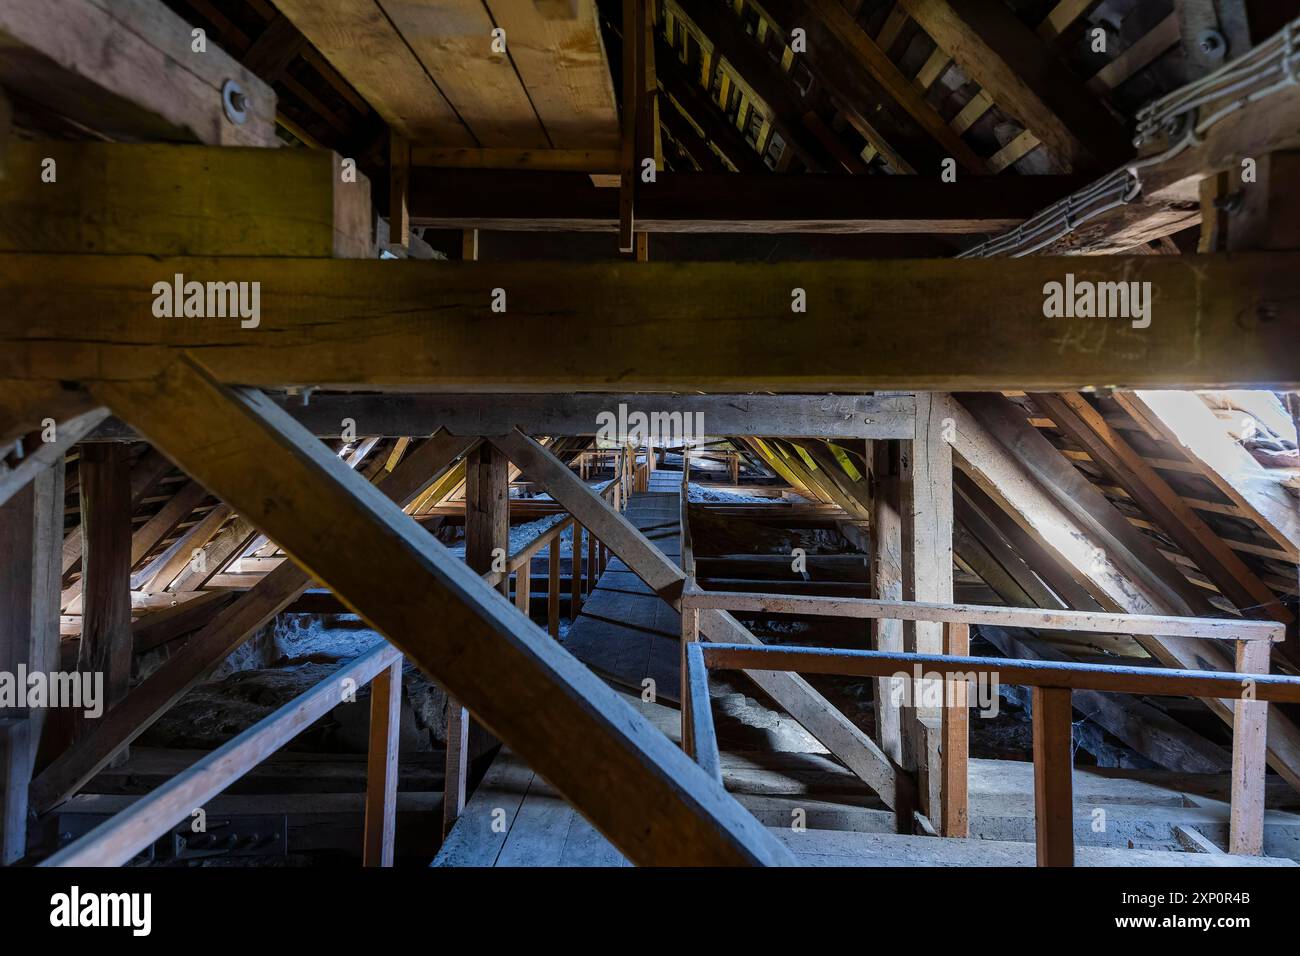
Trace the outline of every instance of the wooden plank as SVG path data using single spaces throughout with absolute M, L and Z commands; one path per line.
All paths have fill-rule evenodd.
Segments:
M 519 755 L 542 773 L 633 861 L 640 863 L 781 863 L 790 857 L 714 782 L 606 686 L 513 609 L 463 564 L 260 394 L 226 389 L 191 361 L 182 360 L 154 384 L 103 386 L 99 398 L 134 424 L 205 485 L 251 517 L 313 576 L 321 580 L 476 714 Z M 355 553 L 385 554 L 382 565 L 354 561 Z M 304 492 L 316 499 L 310 512 L 300 508 Z
M 83 628 L 78 657 L 78 670 L 103 674 L 105 703 L 110 707 L 126 696 L 131 674 L 132 656 L 130 586 L 130 468 L 124 449 L 111 446 L 90 446 L 83 448 L 79 465 L 81 510 L 83 533 Z
M 453 147 L 482 145 L 466 127 L 383 10 L 370 0 L 343 0 L 325 5 L 307 0 L 276 0 L 276 6 L 393 129 L 411 141 L 425 141 Z
M 1072 785 L 1073 762 L 1071 693 L 1068 688 L 1034 687 L 1032 698 L 1033 748 L 1036 849 L 1038 866 L 1067 867 L 1074 865 L 1073 801 Z
M 58 609 L 60 542 L 63 525 L 64 469 L 61 461 L 36 476 L 0 507 L 0 539 L 5 543 L 0 559 L 0 604 L 6 611 L 0 618 L 0 671 L 13 675 L 23 666 L 30 673 L 48 673 L 59 669 Z M 28 788 L 48 715 L 48 708 L 5 707 L 0 712 L 0 766 L 0 865 L 8 866 L 26 855 L 29 801 Z
M 1229 853 L 1248 855 L 1263 855 L 1268 707 L 1267 703 L 1243 697 L 1234 702 Z M 1235 659 L 1237 672 L 1244 675 L 1268 674 L 1270 665 L 1267 645 L 1257 647 L 1248 642 L 1238 642 Z M 1255 678 L 1243 677 L 1243 684 L 1250 684 Z
M 1278 622 L 1230 618 L 1206 618 L 1165 615 L 1108 613 L 914 601 L 890 601 L 862 598 L 691 589 L 683 595 L 684 606 L 705 609 L 726 609 L 756 613 L 846 617 L 864 619 L 884 618 L 938 624 L 962 623 L 1047 630 L 1065 630 L 1089 633 L 1125 633 L 1225 641 L 1252 640 L 1267 643 L 1282 641 L 1286 628 Z M 935 654 L 939 649 L 920 652 Z
M 380 645 L 263 719 L 78 840 L 40 863 L 46 867 L 122 866 L 196 808 L 209 800 L 340 703 L 339 683 L 348 677 L 361 686 L 401 659 L 399 651 L 387 645 Z
M 481 146 L 543 148 L 550 144 L 514 64 L 515 43 L 524 44 L 527 34 L 505 27 L 504 52 L 495 49 L 494 29 L 502 25 L 495 21 L 481 0 L 440 0 L 436 5 L 413 0 L 386 0 L 382 9 L 425 72 Z M 505 6 L 525 7 L 519 2 Z
M 574 17 L 558 19 L 545 17 L 534 4 L 519 0 L 485 0 L 494 22 L 506 31 L 511 58 L 548 139 L 557 149 L 608 150 L 618 146 L 619 132 L 618 107 L 594 0 L 573 0 Z
M 1230 256 L 1112 256 L 1064 263 L 1036 256 L 1001 262 L 938 260 L 836 263 L 645 263 L 633 271 L 614 263 L 493 263 L 490 282 L 476 263 L 240 259 L 238 274 L 260 282 L 261 322 L 254 334 L 235 323 L 188 318 L 160 322 L 152 316 L 152 283 L 176 273 L 211 274 L 212 260 L 116 256 L 0 255 L 0 294 L 11 307 L 0 314 L 0 381 L 146 379 L 182 350 L 197 349 L 218 379 L 258 385 L 424 385 L 435 390 L 550 391 L 609 388 L 616 374 L 619 388 L 799 391 L 939 390 L 952 387 L 1069 390 L 1105 381 L 1120 387 L 1210 387 L 1264 382 L 1275 388 L 1300 388 L 1300 376 L 1286 346 L 1300 320 L 1289 277 L 1300 270 L 1300 254 L 1244 253 Z M 1070 271 L 1084 281 L 1149 281 L 1159 315 L 1197 314 L 1196 324 L 1160 320 L 1134 336 L 1107 319 L 1043 320 L 1043 286 Z M 812 306 L 789 338 L 791 289 L 804 288 Z M 781 340 L 786 349 L 758 356 L 735 335 L 742 323 L 745 342 Z M 507 313 L 489 312 L 492 287 L 511 291 Z M 1123 337 L 1123 351 L 1090 347 L 1097 336 Z M 616 335 L 610 336 L 608 315 L 621 315 Z M 561 318 L 570 335 L 552 334 Z
M 1111 168 L 1132 154 L 1124 129 L 1071 73 L 1063 66 L 1048 47 L 1003 4 L 990 4 L 975 0 L 902 0 L 902 5 L 917 22 L 1001 108 L 1014 116 L 1042 142 L 1063 169 Z
M 153 0 L 11 0 L 0 11 L 0 47 L 0 82 L 11 92 L 113 138 L 267 147 L 278 145 L 275 133 L 276 97 L 270 87 L 212 43 L 203 55 L 193 55 L 191 27 L 164 5 Z M 221 91 L 226 80 L 236 80 L 247 98 L 247 122 L 235 125 L 224 114 Z
M 10 154 L 11 175 L 0 180 L 0 250 L 11 252 L 74 252 L 120 254 L 259 256 L 298 255 L 306 257 L 370 258 L 370 184 L 365 174 L 357 173 L 353 182 L 343 181 L 341 158 L 330 150 L 304 149 L 265 150 L 186 145 L 40 141 L 15 143 Z M 57 183 L 37 189 L 45 159 L 54 159 L 59 176 Z
M 369 743 L 364 825 L 363 866 L 389 867 L 393 866 L 396 822 L 402 679 L 402 662 L 399 656 L 388 668 L 377 675 L 371 683 Z

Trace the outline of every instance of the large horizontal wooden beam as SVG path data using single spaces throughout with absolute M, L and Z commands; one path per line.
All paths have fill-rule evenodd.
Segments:
M 151 378 L 181 353 L 194 351 L 223 382 L 263 386 L 417 387 L 437 391 L 775 391 L 1074 390 L 1091 387 L 1300 387 L 1300 367 L 1293 361 L 1300 323 L 1293 278 L 1300 270 L 1298 253 L 1251 253 L 1228 256 L 1126 257 L 997 261 L 912 260 L 770 264 L 700 263 L 583 264 L 263 259 L 157 259 L 129 256 L 0 256 L 0 382 L 126 381 Z M 1135 330 L 1128 319 L 1044 318 L 1044 286 L 1069 274 L 1084 282 L 1149 282 L 1150 326 Z M 158 318 L 152 311 L 178 273 L 191 281 L 260 282 L 256 328 L 236 318 Z
M 609 418 L 617 422 L 621 407 L 627 415 L 676 416 L 678 434 L 689 428 L 692 437 L 729 436 L 909 439 L 913 436 L 914 401 L 911 396 L 761 395 L 737 394 L 681 395 L 622 393 L 494 395 L 480 394 L 419 395 L 400 393 L 377 395 L 314 393 L 306 404 L 300 396 L 271 397 L 293 418 L 319 438 L 340 438 L 348 428 L 355 435 L 394 437 L 427 435 L 440 428 L 457 435 L 504 435 L 517 428 L 529 435 L 595 436 Z M 111 417 L 84 440 L 139 440 L 138 432 L 122 420 Z
M 95 393 L 115 412 L 128 419 L 196 479 L 230 503 L 279 543 L 303 570 L 326 585 L 459 700 L 540 773 L 632 861 L 641 864 L 777 864 L 791 862 L 790 854 L 725 792 L 654 727 L 390 501 L 260 393 L 223 387 L 191 359 L 180 359 L 153 381 L 98 386 Z
M 656 233 L 863 233 L 982 234 L 1010 228 L 1084 184 L 1084 180 L 1076 176 L 991 177 L 962 177 L 950 184 L 931 177 L 873 177 L 845 174 L 801 175 L 660 172 L 654 183 L 637 183 L 637 228 Z M 411 169 L 410 210 L 413 224 L 438 227 L 528 231 L 615 231 L 618 223 L 618 190 L 595 187 L 587 174 L 568 172 L 434 168 Z

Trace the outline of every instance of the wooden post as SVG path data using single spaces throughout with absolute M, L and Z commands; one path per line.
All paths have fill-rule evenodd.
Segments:
M 389 237 L 390 244 L 404 249 L 410 246 L 409 190 L 410 168 L 410 144 L 402 135 L 395 131 L 390 131 L 389 173 L 390 193 Z
M 903 595 L 906 600 L 947 603 L 953 600 L 952 527 L 953 523 L 952 448 L 948 441 L 950 423 L 945 425 L 947 403 L 945 394 L 918 392 L 917 399 L 915 433 L 909 449 L 905 444 L 902 463 Z M 932 820 L 938 817 L 941 802 L 942 756 L 937 767 L 930 764 L 940 751 L 935 739 L 941 732 L 941 715 L 932 708 L 913 707 L 902 724 L 904 746 L 910 749 L 917 768 L 923 809 Z M 943 649 L 942 625 L 928 622 L 904 623 L 904 643 L 906 651 L 925 654 L 939 654 Z
M 690 644 L 697 642 L 699 638 L 699 610 L 692 607 L 681 610 L 680 670 L 680 679 L 679 692 L 681 719 L 681 738 L 683 748 L 688 755 L 694 757 L 695 753 L 691 724 L 688 664 L 687 650 Z
M 903 592 L 902 571 L 902 529 L 899 497 L 898 444 L 878 439 L 872 442 L 873 481 L 872 486 L 871 553 L 872 597 L 885 600 L 901 600 Z M 901 766 L 912 767 L 911 755 L 903 746 L 901 735 L 901 708 L 892 695 L 892 679 L 876 679 L 874 683 L 877 742 L 882 750 Z M 873 650 L 903 652 L 903 621 L 878 619 L 871 622 Z
M 1072 776 L 1073 761 L 1071 692 L 1068 688 L 1034 687 L 1032 693 L 1032 707 L 1035 816 L 1037 860 L 1039 866 L 1065 867 L 1074 866 Z
M 78 660 L 79 670 L 104 674 L 105 702 L 110 708 L 125 697 L 129 686 L 132 658 L 130 581 L 131 513 L 130 472 L 126 446 L 116 443 L 89 443 L 83 446 L 79 467 L 83 544 L 83 629 Z
M 571 621 L 575 621 L 581 609 L 582 602 L 583 540 L 583 526 L 575 520 L 573 524 L 573 533 L 571 547 L 571 579 L 570 583 Z
M 1268 703 L 1250 696 L 1234 701 L 1229 852 L 1234 854 L 1259 855 L 1263 854 L 1263 841 Z M 1236 671 L 1242 674 L 1268 674 L 1270 666 L 1270 642 L 1263 640 L 1237 640 L 1236 645 Z
M 597 553 L 599 542 L 594 534 L 588 529 L 587 539 L 586 584 L 586 592 L 589 597 L 596 585 L 596 580 L 599 574 L 597 567 L 598 558 Z
M 634 226 L 635 191 L 639 168 L 637 145 L 639 119 L 642 106 L 639 91 L 643 81 L 640 74 L 643 51 L 643 43 L 640 31 L 641 0 L 622 0 L 623 59 L 622 80 L 623 84 L 622 95 L 623 112 L 622 123 L 619 235 L 619 250 L 625 253 L 632 253 L 635 247 Z
M 517 570 L 515 576 L 515 606 L 526 616 L 530 615 L 531 607 L 531 558 L 528 558 Z
M 466 562 L 471 569 L 481 574 L 490 570 L 495 560 L 509 553 L 509 462 L 496 446 L 483 442 L 466 454 L 465 490 L 466 508 L 465 518 Z M 447 699 L 447 739 L 443 810 L 443 836 L 448 833 L 464 808 L 466 790 L 469 712 L 449 693 Z M 508 575 L 503 574 L 497 590 L 508 596 Z
M 560 536 L 556 535 L 550 542 L 548 560 L 548 631 L 552 637 L 558 639 L 559 633 L 560 611 L 560 565 L 561 545 Z
M 733 451 L 729 453 L 729 461 L 731 478 L 731 482 L 734 486 L 739 484 L 740 460 L 739 452 Z
M 0 507 L 0 642 L 0 670 L 13 674 L 23 664 L 31 672 L 46 672 L 59 669 L 59 602 L 64 493 L 64 468 L 61 461 L 37 475 Z M 9 865 L 25 855 L 28 811 L 28 790 L 47 711 L 2 708 L 0 712 L 0 867 Z
M 393 866 L 398 782 L 402 663 L 401 658 L 373 679 L 371 686 L 370 709 L 370 730 L 364 827 L 363 865 L 367 867 L 389 867 Z
M 963 680 L 945 681 L 945 696 L 942 723 L 942 803 L 940 832 L 944 837 L 969 837 L 968 790 L 969 709 L 968 684 Z M 969 624 L 944 624 L 944 654 L 951 656 L 969 656 Z

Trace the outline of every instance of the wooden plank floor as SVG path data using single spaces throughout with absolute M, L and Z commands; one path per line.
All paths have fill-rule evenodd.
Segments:
M 613 556 L 565 637 L 564 647 L 611 683 L 641 693 L 645 679 L 653 679 L 656 697 L 676 704 L 679 699 L 679 650 L 680 616 L 635 575 L 622 561 Z M 656 472 L 650 487 L 667 489 L 632 494 L 624 516 L 673 561 L 680 564 L 679 473 Z
M 847 770 L 823 753 L 730 751 L 721 753 L 724 784 L 737 800 L 786 843 L 803 865 L 817 866 L 1033 866 L 1032 766 L 1024 761 L 975 760 L 971 761 L 971 840 L 903 836 L 893 833 L 893 815 Z M 1196 792 L 1217 787 L 1216 775 L 1156 775 L 1083 767 L 1075 769 L 1075 824 L 1078 866 L 1289 866 L 1300 857 L 1300 814 L 1271 809 L 1266 816 L 1265 859 L 1179 852 L 1175 827 L 1193 828 L 1221 846 L 1226 844 L 1228 807 Z M 432 865 L 436 866 L 625 866 L 626 860 L 530 768 L 509 751 L 501 751 Z M 678 740 L 678 711 L 624 692 L 624 698 L 674 741 Z M 1106 812 L 1106 827 L 1099 833 L 1095 826 L 1098 807 Z

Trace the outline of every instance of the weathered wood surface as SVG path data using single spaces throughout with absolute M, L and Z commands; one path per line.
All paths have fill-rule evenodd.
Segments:
M 789 856 L 707 775 L 620 701 L 609 689 L 401 511 L 259 393 L 226 389 L 189 360 L 177 363 L 156 383 L 102 387 L 100 397 L 213 491 L 259 523 L 308 573 L 328 586 L 480 718 L 488 728 L 536 767 L 637 863 L 783 863 Z M 356 559 L 365 554 L 383 556 L 383 561 Z
M 827 391 L 1024 388 L 1061 390 L 1099 384 L 1171 387 L 1259 384 L 1300 386 L 1297 364 L 1290 361 L 1300 316 L 1290 278 L 1300 269 L 1300 253 L 1249 253 L 1230 256 L 1148 256 L 1061 260 L 1031 257 L 1001 262 L 934 260 L 782 264 L 688 263 L 592 264 L 246 259 L 154 259 L 131 256 L 0 256 L 0 294 L 9 306 L 0 316 L 0 381 L 125 381 L 151 377 L 184 349 L 199 350 L 217 379 L 260 386 L 347 384 L 422 386 L 435 390 L 541 391 L 664 389 Z M 1043 286 L 1069 272 L 1086 281 L 1151 281 L 1155 307 L 1151 328 L 1138 330 L 1116 319 L 1043 319 Z M 231 320 L 186 318 L 161 321 L 151 314 L 154 283 L 176 275 L 260 282 L 260 324 L 251 330 Z M 806 291 L 809 312 L 791 317 L 792 289 Z M 508 291 L 507 312 L 491 312 L 494 287 Z
M 456 435 L 505 435 L 517 428 L 530 435 L 589 436 L 599 431 L 603 415 L 617 415 L 621 404 L 631 413 L 671 415 L 678 426 L 700 415 L 708 435 L 742 435 L 764 437 L 905 438 L 912 436 L 914 402 L 910 396 L 763 395 L 759 394 L 655 395 L 616 392 L 595 394 L 392 394 L 369 396 L 340 393 L 315 393 L 305 406 L 299 396 L 271 396 L 287 413 L 319 438 L 340 438 L 345 419 L 352 419 L 359 434 L 389 436 L 424 435 L 441 427 Z M 118 418 L 110 418 L 93 431 L 87 440 L 138 440 L 137 432 Z
M 8 0 L 0 10 L 0 80 L 7 89 L 88 127 L 119 138 L 267 147 L 279 145 L 275 134 L 276 96 L 270 87 L 209 40 L 204 53 L 194 53 L 191 26 L 164 5 L 146 0 Z M 235 79 L 248 98 L 246 123 L 234 124 L 224 115 L 221 92 L 225 81 Z

